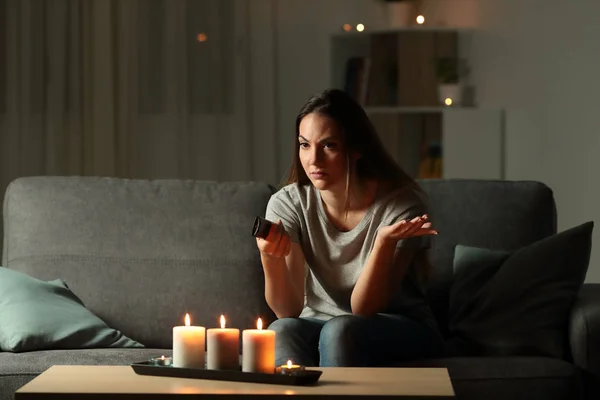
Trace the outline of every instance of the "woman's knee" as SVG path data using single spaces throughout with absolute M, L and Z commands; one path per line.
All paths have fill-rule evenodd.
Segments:
M 276 361 L 278 365 L 284 363 L 288 360 L 292 360 L 308 366 L 314 366 L 318 365 L 318 344 L 319 334 L 324 322 L 309 319 L 297 318 L 283 318 L 275 321 L 267 328 L 276 332 Z
M 332 344 L 339 344 L 353 342 L 359 338 L 366 319 L 363 317 L 355 315 L 341 315 L 333 318 L 326 323 L 323 328 L 320 335 L 320 342 L 322 345 L 329 346 Z
M 353 315 L 345 315 L 336 317 L 328 321 L 324 326 L 320 334 L 319 342 L 320 362 L 320 366 L 357 366 L 362 365 L 361 354 L 362 342 L 364 338 L 363 330 L 366 318 Z
M 288 330 L 297 328 L 300 324 L 299 319 L 295 318 L 282 318 L 274 320 L 269 326 L 268 329 L 280 332 L 284 332 Z
M 274 321 L 269 325 L 268 329 L 276 332 L 277 337 L 296 335 L 302 331 L 303 325 L 301 320 L 297 318 L 282 318 Z

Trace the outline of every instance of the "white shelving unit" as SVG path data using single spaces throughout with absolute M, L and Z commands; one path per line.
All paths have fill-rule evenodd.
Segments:
M 401 29 L 344 33 L 333 36 L 331 46 L 331 80 L 333 86 L 353 94 L 364 106 L 390 154 L 412 176 L 420 178 L 439 178 L 504 179 L 504 110 L 482 109 L 475 107 L 447 107 L 439 103 L 437 91 L 438 85 L 435 64 L 436 58 L 445 57 L 460 58 L 460 42 L 474 31 L 462 29 L 426 27 L 408 27 Z M 438 152 L 442 160 L 435 161 Z
M 407 107 L 385 106 L 376 106 L 372 107 L 365 107 L 365 111 L 370 114 L 391 114 L 395 113 L 400 114 L 426 114 L 439 113 L 448 110 L 448 107 L 439 107 L 435 106 L 429 107 Z

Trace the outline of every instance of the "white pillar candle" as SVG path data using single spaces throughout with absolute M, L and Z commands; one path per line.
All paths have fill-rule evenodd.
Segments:
M 225 317 L 221 314 L 220 322 L 221 328 L 212 328 L 207 330 L 207 369 L 222 370 L 239 370 L 239 329 L 229 328 L 225 328 Z
M 242 372 L 251 372 L 268 373 L 273 374 L 275 370 L 275 331 L 267 330 L 262 330 L 262 322 L 260 317 L 257 322 L 257 329 L 247 329 L 243 331 Z
M 172 363 L 173 367 L 204 369 L 205 365 L 205 327 L 197 326 L 190 326 L 190 318 L 188 313 L 185 317 L 185 326 L 177 326 L 173 327 L 173 357 Z

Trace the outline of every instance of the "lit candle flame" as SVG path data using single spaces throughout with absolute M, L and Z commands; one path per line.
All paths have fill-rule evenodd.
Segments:
M 289 360 L 287 362 L 287 368 L 290 369 L 292 368 L 292 362 L 293 361 Z
M 164 360 L 165 358 L 165 357 L 163 354 L 161 357 L 161 360 Z
M 257 328 L 258 330 L 262 330 L 262 322 L 261 318 L 258 318 L 257 323 Z
M 187 313 L 186 312 L 185 321 L 185 326 L 188 327 L 189 327 L 191 323 L 189 314 Z
M 220 323 L 221 329 L 224 329 L 226 325 L 226 321 L 224 315 L 221 315 L 220 319 Z

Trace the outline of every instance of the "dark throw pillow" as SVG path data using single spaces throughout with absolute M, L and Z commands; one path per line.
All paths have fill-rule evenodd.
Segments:
M 84 306 L 82 302 L 67 286 L 61 279 L 48 282 L 36 279 L 20 272 L 0 267 L 0 350 L 7 352 L 21 352 L 38 350 L 143 347 L 141 344 L 125 336 L 118 331 L 111 328 Z
M 564 358 L 568 355 L 567 333 L 570 310 L 585 279 L 590 258 L 593 222 L 588 222 L 514 251 L 500 251 L 459 245 L 455 247 L 454 264 L 454 282 L 450 292 L 449 307 L 449 326 L 452 336 L 448 344 L 454 354 L 469 356 L 501 356 L 522 355 Z

